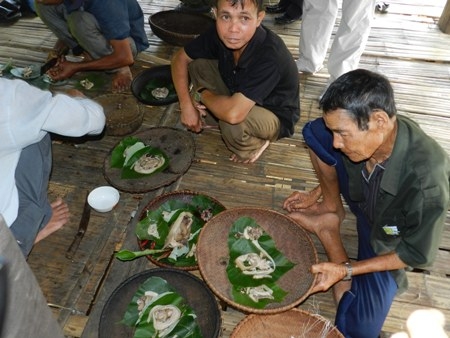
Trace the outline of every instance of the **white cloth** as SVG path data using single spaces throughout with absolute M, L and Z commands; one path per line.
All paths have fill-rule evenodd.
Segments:
M 21 151 L 24 147 L 40 141 L 48 132 L 71 137 L 78 137 L 87 134 L 100 134 L 105 126 L 105 117 L 102 106 L 87 98 L 75 98 L 62 94 L 58 94 L 53 96 L 51 92 L 38 89 L 21 80 L 12 80 L 0 78 L 0 133 L 1 137 L 0 146 L 0 211 L 9 227 L 17 217 L 18 207 L 18 193 L 15 184 L 15 172 Z
M 326 55 L 338 12 L 339 5 L 342 1 L 342 17 L 331 47 L 327 66 L 330 77 L 330 83 L 341 75 L 347 72 L 358 68 L 360 58 L 365 48 L 369 35 L 374 14 L 376 0 L 304 0 L 300 39 L 299 46 L 300 55 L 297 64 L 298 69 L 303 72 L 314 73 L 318 71 L 322 68 Z

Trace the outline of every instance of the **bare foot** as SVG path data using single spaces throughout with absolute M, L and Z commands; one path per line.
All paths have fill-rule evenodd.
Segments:
M 270 144 L 269 140 L 266 140 L 262 147 L 259 149 L 255 151 L 250 154 L 249 158 L 245 159 L 240 158 L 238 155 L 234 154 L 233 153 L 230 157 L 230 160 L 237 163 L 244 163 L 246 164 L 253 163 L 261 156 L 264 151 L 269 145 Z
M 59 229 L 68 222 L 70 215 L 68 205 L 60 198 L 59 198 L 51 204 L 52 210 L 52 215 L 50 220 L 41 231 L 37 235 L 34 243 L 37 243 Z
M 341 220 L 337 213 L 329 212 L 323 213 L 319 206 L 322 203 L 318 203 L 313 207 L 305 210 L 301 212 L 293 212 L 288 214 L 288 216 L 295 220 L 300 226 L 309 232 L 317 235 L 320 240 L 322 232 L 332 233 L 339 237 L 339 231 Z
M 133 79 L 131 71 L 129 67 L 125 66 L 126 67 L 119 68 L 115 74 L 115 75 L 112 81 L 112 91 L 115 92 L 122 92 L 128 90 Z

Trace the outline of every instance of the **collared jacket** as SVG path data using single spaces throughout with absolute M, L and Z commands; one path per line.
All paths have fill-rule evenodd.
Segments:
M 381 181 L 380 189 L 376 198 L 375 217 L 372 225 L 370 242 L 375 252 L 379 255 L 389 252 L 395 251 L 403 262 L 413 268 L 422 268 L 432 264 L 437 253 L 444 226 L 449 203 L 450 159 L 448 155 L 438 143 L 430 137 L 413 121 L 403 116 L 397 116 L 398 126 L 397 136 L 389 162 Z M 343 156 L 344 162 L 349 178 L 349 195 L 351 200 L 355 202 L 363 201 L 364 197 L 363 193 L 362 170 L 364 163 L 353 164 L 347 157 Z M 407 283 L 404 270 L 392 271 L 399 286 L 399 293 L 407 287 Z

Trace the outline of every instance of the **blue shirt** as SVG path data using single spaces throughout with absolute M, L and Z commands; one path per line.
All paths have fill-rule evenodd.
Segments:
M 144 25 L 144 16 L 141 8 L 139 4 L 136 0 L 85 0 L 83 4 L 84 10 L 94 15 L 98 22 L 100 29 L 107 40 L 122 40 L 131 37 L 135 42 L 138 53 L 148 48 L 149 44 Z

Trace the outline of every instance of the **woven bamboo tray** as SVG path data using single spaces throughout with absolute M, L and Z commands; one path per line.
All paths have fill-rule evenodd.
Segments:
M 312 338 L 345 338 L 333 324 L 326 319 L 319 315 L 314 314 L 295 308 L 282 313 L 269 315 L 263 315 L 251 314 L 244 318 L 235 328 L 232 332 L 230 338 L 301 338 L 305 337 Z
M 104 109 L 106 120 L 106 127 L 105 134 L 113 136 L 123 136 L 128 135 L 136 131 L 142 124 L 144 115 L 139 106 L 136 100 L 133 96 L 121 94 L 107 94 L 96 97 L 95 99 Z
M 220 206 L 225 209 L 224 205 L 212 197 L 196 192 L 185 190 L 181 191 L 176 191 L 167 193 L 160 196 L 152 200 L 143 210 L 140 216 L 139 221 L 146 217 L 148 211 L 153 211 L 157 209 L 163 204 L 168 201 L 173 200 L 178 200 L 183 202 L 190 203 L 194 196 L 202 195 L 208 198 L 213 204 Z M 151 255 L 145 256 L 152 262 L 156 265 L 164 267 L 174 268 L 187 271 L 197 270 L 198 266 L 197 264 L 190 266 L 181 267 L 179 266 L 173 266 L 173 265 L 160 260 L 156 259 Z M 138 244 L 141 250 L 147 249 L 151 247 L 151 241 L 143 241 L 138 239 Z
M 228 209 L 213 217 L 203 228 L 200 234 L 197 247 L 197 256 L 200 273 L 207 284 L 218 298 L 235 308 L 244 312 L 264 314 L 273 314 L 288 310 L 299 304 L 307 298 L 316 278 L 310 271 L 311 265 L 318 263 L 318 254 L 308 233 L 299 226 L 290 218 L 276 211 L 260 208 L 245 207 Z M 244 216 L 251 217 L 273 239 L 278 250 L 288 259 L 296 265 L 276 282 L 282 289 L 288 292 L 283 301 L 278 303 L 270 303 L 263 309 L 257 309 L 237 303 L 232 298 L 231 290 L 232 286 L 228 279 L 226 268 L 228 264 L 229 252 L 227 240 L 229 232 L 234 221 Z
M 167 43 L 177 46 L 182 46 L 194 39 L 199 35 L 204 32 L 215 23 L 215 20 L 209 16 L 203 14 L 183 12 L 172 10 L 160 11 L 150 16 L 148 20 L 151 28 L 154 34 Z

